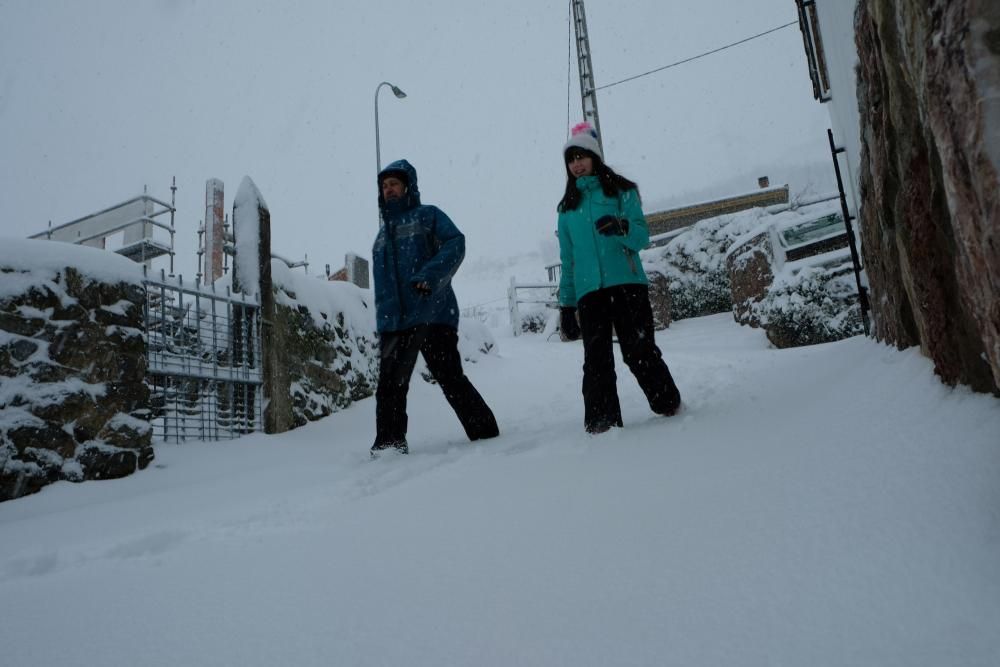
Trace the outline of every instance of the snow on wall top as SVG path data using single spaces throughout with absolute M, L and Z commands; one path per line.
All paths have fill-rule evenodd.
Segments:
M 142 284 L 143 274 L 141 265 L 117 253 L 97 248 L 55 241 L 0 237 L 0 269 L 11 269 L 21 272 L 43 272 L 52 276 L 68 267 L 73 267 L 82 274 L 96 280 L 109 283 L 125 282 L 135 284 Z M 13 281 L 0 281 L 0 297 L 9 289 L 3 285 Z
M 350 283 L 342 281 L 330 281 L 295 273 L 279 260 L 272 260 L 271 265 L 273 285 L 281 289 L 277 295 L 278 302 L 290 307 L 306 306 L 318 328 L 322 328 L 325 323 L 333 323 L 337 313 L 343 313 L 345 320 L 356 326 L 375 332 L 375 318 L 371 291 L 362 289 Z

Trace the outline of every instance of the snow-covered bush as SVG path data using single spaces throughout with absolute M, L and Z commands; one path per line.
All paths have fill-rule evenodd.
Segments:
M 762 301 L 745 303 L 747 315 L 743 319 L 756 319 L 765 330 L 768 338 L 776 347 L 783 348 L 835 341 L 863 333 L 860 308 L 852 264 L 848 260 L 830 264 L 819 261 L 788 264 L 775 278 Z M 795 264 L 806 264 L 799 267 Z
M 658 273 L 665 277 L 669 292 L 671 321 L 729 311 L 732 306 L 730 283 L 725 260 L 727 252 L 734 240 L 758 226 L 770 216 L 762 209 L 757 208 L 737 213 L 719 216 L 700 221 L 662 247 L 645 250 L 640 254 L 647 273 Z
M 538 309 L 520 312 L 519 328 L 521 333 L 543 333 L 550 318 L 551 311 L 546 308 L 538 308 Z
M 497 347 L 495 339 L 489 328 L 477 319 L 461 318 L 459 325 L 459 350 L 463 360 L 472 363 L 476 363 L 480 357 L 491 354 L 497 354 Z
M 662 247 L 643 251 L 642 258 L 651 283 L 651 294 L 666 282 L 671 304 L 672 320 L 730 311 L 741 324 L 764 327 L 771 342 L 780 348 L 842 339 L 862 332 L 856 285 L 846 250 L 838 250 L 786 264 L 784 235 L 792 234 L 839 210 L 837 202 L 823 202 L 773 214 L 760 207 L 700 221 Z

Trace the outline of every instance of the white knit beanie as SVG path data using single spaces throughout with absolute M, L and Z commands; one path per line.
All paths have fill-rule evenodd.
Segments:
M 575 147 L 583 149 L 591 152 L 598 156 L 603 163 L 604 158 L 598 140 L 597 132 L 589 122 L 585 121 L 574 126 L 571 130 L 571 137 L 564 146 L 563 151 L 564 157 L 568 149 Z

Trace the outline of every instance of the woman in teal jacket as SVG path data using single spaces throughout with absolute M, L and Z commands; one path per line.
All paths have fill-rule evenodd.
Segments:
M 680 406 L 680 394 L 655 342 L 647 279 L 637 252 L 648 245 L 649 237 L 636 184 L 617 174 L 604 163 L 596 132 L 588 123 L 580 123 L 563 149 L 568 183 L 559 207 L 558 233 L 562 266 L 559 293 L 562 332 L 570 340 L 582 336 L 584 349 L 583 386 L 586 431 L 590 433 L 601 433 L 623 425 L 616 384 L 612 331 L 617 335 L 624 360 L 644 392 L 653 411 L 666 416 L 674 415 Z

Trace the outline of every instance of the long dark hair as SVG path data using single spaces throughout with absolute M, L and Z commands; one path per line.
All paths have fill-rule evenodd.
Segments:
M 614 198 L 624 192 L 631 190 L 639 191 L 636 183 L 618 174 L 601 160 L 599 156 L 590 151 L 585 151 L 592 159 L 594 174 L 597 178 L 605 195 L 610 198 Z M 576 178 L 570 172 L 567 163 L 567 182 L 565 192 L 557 207 L 559 212 L 574 210 L 580 206 L 582 195 L 576 184 Z

